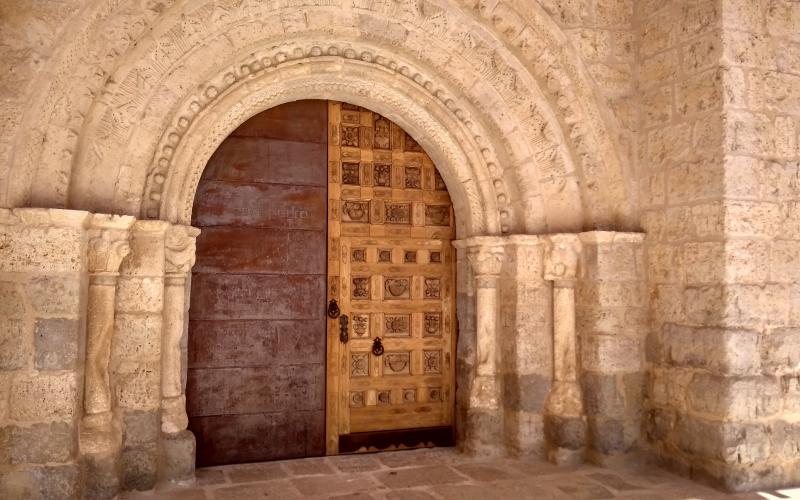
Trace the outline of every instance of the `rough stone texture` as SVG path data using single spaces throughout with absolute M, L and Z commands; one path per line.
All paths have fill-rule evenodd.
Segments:
M 486 308 L 465 252 L 458 250 L 459 322 L 457 419 L 460 443 L 521 454 L 541 454 L 548 439 L 540 401 L 552 376 L 552 294 L 544 282 L 532 234 L 644 229 L 646 243 L 590 237 L 584 244 L 575 302 L 582 394 L 591 458 L 599 460 L 643 447 L 674 468 L 735 490 L 800 482 L 800 396 L 798 342 L 800 323 L 800 151 L 800 4 L 791 0 L 594 0 L 459 0 L 244 2 L 83 2 L 3 3 L 0 12 L 0 208 L 0 267 L 0 441 L 20 430 L 68 427 L 73 436 L 82 413 L 87 303 L 88 214 L 81 209 L 188 224 L 198 178 L 217 145 L 247 117 L 276 104 L 301 98 L 331 98 L 367 106 L 391 118 L 418 139 L 440 169 L 454 200 L 459 238 L 511 236 L 501 242 L 505 257 L 494 308 Z M 129 415 L 167 410 L 166 429 L 181 432 L 185 357 L 177 364 L 175 335 L 170 336 L 170 372 L 163 372 L 161 330 L 179 331 L 165 305 L 164 222 L 139 221 L 116 293 L 111 373 L 115 421 L 124 435 L 149 437 L 126 448 L 124 483 L 141 488 L 152 482 L 160 462 L 150 416 L 136 421 Z M 3 496 L 75 496 L 80 482 L 73 453 L 57 465 L 1 464 Z M 94 497 L 114 496 L 117 457 L 105 457 Z M 492 363 L 485 363 L 486 331 L 492 331 Z M 169 383 L 168 402 L 162 392 L 165 374 Z M 174 367 L 181 364 L 181 391 Z

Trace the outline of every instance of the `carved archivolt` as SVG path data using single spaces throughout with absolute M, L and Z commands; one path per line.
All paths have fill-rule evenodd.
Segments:
M 541 231 L 549 224 L 610 224 L 629 215 L 625 176 L 579 60 L 560 31 L 537 3 L 518 11 L 505 1 L 464 4 L 456 0 L 403 1 L 377 0 L 344 2 L 323 0 L 218 2 L 183 2 L 155 11 L 111 7 L 99 1 L 86 7 L 60 43 L 63 48 L 50 73 L 56 76 L 34 98 L 17 141 L 13 175 L 7 175 L 8 202 L 84 208 L 163 218 L 164 190 L 177 168 L 186 168 L 175 155 L 193 123 L 234 88 L 248 85 L 263 73 L 280 71 L 318 59 L 347 61 L 380 71 L 427 96 L 422 104 L 442 107 L 469 135 L 469 148 L 461 141 L 462 153 L 477 172 L 455 164 L 447 185 L 471 183 L 491 204 L 498 232 Z M 567 201 L 572 210 L 545 214 L 551 198 L 562 208 Z M 114 41 L 98 36 L 108 24 L 118 27 Z

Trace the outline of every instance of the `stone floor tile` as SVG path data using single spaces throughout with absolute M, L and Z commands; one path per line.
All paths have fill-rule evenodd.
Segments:
M 463 463 L 469 461 L 469 457 L 459 453 L 455 448 L 436 448 L 432 449 L 408 450 L 402 450 L 382 453 L 378 454 L 380 461 L 388 467 L 395 468 L 425 465 L 445 465 L 459 463 Z
M 409 488 L 413 487 L 465 482 L 467 479 L 448 466 L 438 465 L 417 467 L 387 471 L 382 471 L 375 473 L 375 477 L 385 485 L 390 488 Z
M 341 495 L 331 496 L 325 497 L 331 500 L 374 500 L 373 496 L 365 492 L 357 492 L 349 494 Z
M 399 489 L 387 492 L 384 492 L 383 497 L 386 500 L 436 500 L 436 498 L 426 491 L 418 489 Z
M 293 500 L 305 497 L 297 491 L 288 480 L 274 480 L 261 482 L 219 487 L 209 488 L 207 490 L 213 500 L 248 500 L 264 499 Z
M 585 482 L 578 480 L 555 485 L 557 489 L 569 496 L 569 498 L 584 500 L 595 499 L 610 499 L 615 498 L 615 494 L 608 489 L 598 484 Z
M 342 472 L 348 473 L 374 471 L 382 468 L 383 466 L 381 462 L 373 455 L 342 455 L 340 456 L 328 457 L 329 462 L 337 469 Z
M 195 471 L 196 482 L 195 480 L 195 486 L 203 486 L 226 483 L 227 479 L 223 468 L 200 468 Z
M 640 486 L 627 481 L 617 474 L 606 472 L 594 472 L 584 475 L 587 477 L 607 487 L 617 491 L 641 490 L 646 489 L 642 486 Z
M 478 482 L 488 482 L 506 480 L 508 479 L 524 477 L 521 472 L 509 468 L 483 463 L 485 464 L 465 464 L 455 465 L 452 467 L 459 472 Z
M 380 486 L 369 474 L 343 474 L 339 475 L 309 476 L 299 478 L 295 477 L 291 481 L 295 488 L 306 497 L 324 495 L 341 495 L 365 491 L 369 493 L 380 490 Z
M 337 472 L 328 463 L 325 458 L 309 458 L 307 459 L 301 459 L 286 461 L 283 462 L 283 466 L 294 476 L 316 475 L 331 474 Z
M 268 462 L 266 463 L 233 465 L 226 469 L 226 474 L 232 483 L 239 483 L 261 481 L 286 478 L 289 475 L 279 462 Z

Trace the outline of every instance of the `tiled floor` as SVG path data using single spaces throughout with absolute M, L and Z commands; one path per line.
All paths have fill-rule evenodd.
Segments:
M 441 499 L 467 500 L 560 499 L 633 499 L 652 500 L 675 499 L 779 499 L 800 497 L 775 492 L 728 495 L 652 467 L 645 466 L 610 469 L 591 466 L 559 467 L 538 461 L 509 459 L 482 460 L 468 457 L 448 448 L 293 460 L 288 461 L 198 469 L 196 484 L 185 486 L 161 485 L 151 492 L 126 493 L 120 497 L 124 500 L 166 499 L 185 500 L 217 500 L 292 499 L 302 498 L 354 500 L 418 500 Z

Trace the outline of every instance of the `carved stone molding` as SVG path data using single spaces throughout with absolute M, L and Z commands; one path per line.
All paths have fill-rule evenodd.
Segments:
M 200 229 L 190 226 L 174 225 L 167 230 L 165 240 L 165 269 L 167 274 L 185 274 L 190 271 L 195 262 L 196 238 L 200 233 Z
M 544 279 L 551 281 L 573 281 L 577 278 L 579 257 L 581 250 L 581 242 L 578 234 L 556 234 L 546 237 L 546 249 L 544 267 Z
M 453 246 L 457 248 L 466 250 L 467 257 L 474 275 L 480 277 L 495 277 L 499 276 L 505 261 L 505 243 L 508 239 L 501 237 L 476 237 L 454 241 Z
M 94 214 L 90 220 L 87 262 L 89 274 L 115 274 L 119 272 L 121 262 L 130 252 L 129 240 L 131 227 L 135 221 L 134 217 L 100 214 Z

